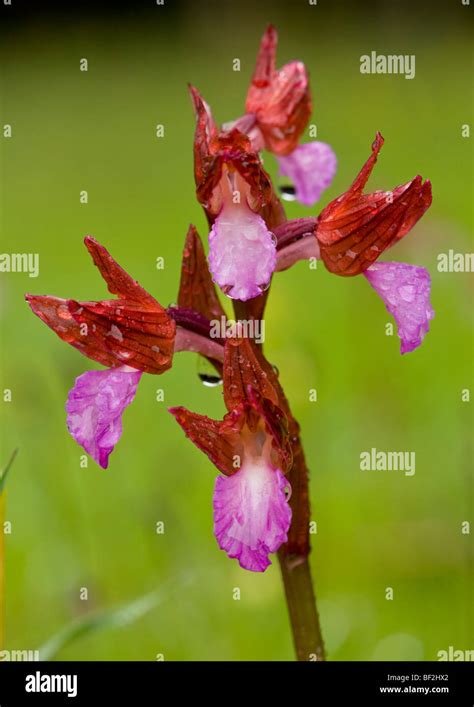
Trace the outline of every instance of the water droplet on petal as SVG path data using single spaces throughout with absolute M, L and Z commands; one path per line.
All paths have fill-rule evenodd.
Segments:
M 72 315 L 66 305 L 60 305 L 57 310 L 59 318 L 66 320 L 70 320 L 72 319 Z
M 203 356 L 199 355 L 197 361 L 197 370 L 198 376 L 204 386 L 209 387 L 216 387 L 222 384 L 222 379 L 220 375 L 213 365 Z
M 296 201 L 296 190 L 294 186 L 289 184 L 287 185 L 282 185 L 278 187 L 281 196 L 283 200 L 288 201 Z

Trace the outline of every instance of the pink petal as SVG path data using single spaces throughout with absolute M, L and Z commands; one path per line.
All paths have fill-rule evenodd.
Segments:
M 291 520 L 291 511 L 285 492 L 289 487 L 289 483 L 280 470 L 273 468 L 262 460 L 245 465 L 233 475 L 225 477 L 219 476 L 216 480 L 213 502 L 214 512 L 214 531 L 220 548 L 226 551 L 230 558 L 237 558 L 241 567 L 253 571 L 262 572 L 271 564 L 267 554 L 275 552 L 287 539 L 287 533 Z
M 290 177 L 296 189 L 296 199 L 305 205 L 311 206 L 318 201 L 323 191 L 330 186 L 337 169 L 337 159 L 335 153 L 329 145 L 321 142 L 313 142 L 300 145 L 287 156 L 277 158 L 280 169 L 280 175 Z
M 122 422 L 121 417 L 126 407 L 133 401 L 142 372 L 125 366 L 116 368 L 88 371 L 77 378 L 74 386 L 69 393 L 66 405 L 68 430 L 76 441 L 103 468 L 107 468 L 109 456 L 122 435 Z
M 429 330 L 429 321 L 435 316 L 430 301 L 430 291 L 431 283 L 430 276 L 427 270 L 413 265 L 395 262 L 378 262 L 371 266 L 363 273 L 371 285 L 382 298 L 388 311 L 394 316 L 398 329 L 398 334 L 401 340 L 401 354 L 409 352 L 420 346 L 425 335 Z
M 214 281 L 230 298 L 245 301 L 259 295 L 267 288 L 276 265 L 276 246 L 274 237 L 268 230 L 263 219 L 246 206 L 232 204 L 224 208 L 215 221 L 209 236 L 209 266 Z

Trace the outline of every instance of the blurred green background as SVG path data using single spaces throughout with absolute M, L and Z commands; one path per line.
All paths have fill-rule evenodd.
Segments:
M 260 37 L 268 21 L 280 30 L 279 64 L 299 57 L 310 70 L 318 138 L 333 145 L 339 160 L 337 176 L 315 211 L 289 203 L 289 218 L 314 213 L 347 188 L 369 153 L 376 129 L 387 139 L 369 187 L 390 188 L 420 173 L 432 180 L 434 198 L 431 210 L 388 258 L 427 266 L 433 277 L 432 301 L 437 314 L 422 348 L 401 358 L 398 338 L 384 335 L 389 315 L 364 278 L 338 278 L 302 263 L 275 277 L 266 318 L 266 348 L 301 424 L 310 469 L 313 518 L 318 523 L 311 558 L 325 639 L 330 660 L 436 659 L 438 650 L 473 648 L 473 536 L 461 534 L 461 522 L 472 520 L 472 403 L 461 402 L 461 390 L 472 387 L 472 275 L 436 271 L 438 253 L 472 251 L 471 139 L 461 138 L 461 125 L 472 122 L 472 90 L 469 83 L 470 41 L 467 18 L 473 9 L 456 4 L 304 2 L 165 2 L 165 7 L 143 2 L 102 10 L 89 4 L 55 15 L 43 2 L 36 10 L 2 7 L 2 122 L 13 125 L 12 139 L 2 139 L 2 252 L 40 253 L 40 276 L 35 280 L 22 273 L 1 274 L 1 389 L 12 389 L 13 401 L 2 405 L 2 465 L 16 446 L 20 450 L 8 483 L 7 518 L 13 525 L 7 541 L 7 648 L 33 650 L 74 619 L 127 602 L 163 586 L 164 601 L 144 617 L 123 628 L 110 628 L 73 642 L 57 655 L 64 659 L 154 660 L 159 653 L 169 660 L 292 660 L 292 643 L 277 562 L 263 575 L 245 572 L 219 550 L 212 533 L 211 496 L 216 473 L 207 458 L 187 441 L 166 408 L 177 404 L 219 418 L 224 411 L 221 389 L 202 386 L 194 355 L 178 354 L 172 370 L 163 377 L 145 376 L 124 419 L 124 433 L 106 472 L 89 460 L 88 468 L 80 468 L 81 451 L 66 431 L 64 403 L 76 376 L 98 366 L 62 342 L 27 309 L 24 292 L 88 299 L 105 298 L 106 289 L 81 240 L 91 233 L 165 306 L 176 300 L 183 240 L 190 221 L 206 236 L 205 219 L 195 200 L 192 167 L 193 115 L 186 85 L 190 81 L 201 90 L 219 123 L 241 115 Z M 360 75 L 358 57 L 371 52 L 416 55 L 416 78 Z M 416 475 L 359 471 L 359 454 L 371 449 L 416 451 Z M 265 167 L 276 177 L 276 160 L 266 154 Z M 318 402 L 309 403 L 309 388 L 317 388 Z M 89 72 L 79 71 L 80 58 L 88 58 Z M 165 125 L 165 138 L 156 138 L 156 124 Z M 88 190 L 89 204 L 79 203 L 80 191 Z M 386 586 L 394 588 L 394 601 L 385 600 Z M 233 58 L 241 59 L 241 72 L 232 71 Z M 80 587 L 88 588 L 89 600 L 80 601 Z M 166 401 L 156 402 L 156 391 L 163 388 Z M 155 268 L 159 256 L 165 259 L 164 271 Z M 159 521 L 164 522 L 165 534 L 155 533 Z M 236 586 L 241 590 L 240 602 L 232 598 Z

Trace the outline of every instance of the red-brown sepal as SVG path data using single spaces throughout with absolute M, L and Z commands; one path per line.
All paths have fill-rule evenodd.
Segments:
M 273 26 L 269 26 L 262 38 L 255 69 L 246 99 L 246 111 L 250 114 L 255 114 L 258 126 L 264 139 L 266 148 L 278 155 L 286 155 L 292 152 L 296 147 L 309 119 L 312 110 L 308 76 L 305 66 L 301 61 L 292 61 L 277 71 L 276 64 L 277 32 Z
M 369 194 L 363 194 L 363 189 L 372 171 L 384 141 L 378 132 L 372 147 L 372 153 L 347 192 L 331 202 L 321 213 L 317 225 L 316 234 L 320 247 L 321 257 L 329 271 L 337 275 L 350 276 L 362 273 L 377 260 L 380 255 L 406 235 L 421 217 L 431 204 L 431 184 L 427 179 L 424 183 L 420 175 L 405 184 L 398 186 L 391 191 L 376 191 Z
M 178 303 L 180 307 L 192 309 L 203 315 L 209 320 L 225 317 L 225 312 L 221 305 L 209 271 L 207 260 L 202 243 L 196 228 L 190 224 L 186 238 L 183 253 L 180 283 L 178 297 Z
M 159 374 L 171 367 L 173 353 L 176 324 L 163 307 L 118 265 L 105 248 L 92 238 L 87 236 L 85 242 L 111 293 L 118 295 L 118 299 L 95 302 L 81 302 L 49 296 L 25 295 L 33 312 L 40 318 L 62 339 L 76 348 L 86 356 L 108 367 L 127 365 L 147 373 Z

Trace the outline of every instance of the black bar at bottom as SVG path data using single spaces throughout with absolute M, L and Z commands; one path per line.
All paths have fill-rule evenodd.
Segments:
M 383 704 L 408 698 L 414 703 L 429 704 L 434 702 L 461 707 L 474 705 L 474 677 L 473 662 L 329 662 L 325 663 L 255 662 L 164 662 L 0 662 L 0 707 L 7 707 L 40 704 L 90 705 L 101 699 L 110 705 L 130 702 L 134 705 L 155 705 L 160 702 L 171 703 L 174 699 L 207 700 L 212 704 L 218 700 L 224 706 L 234 698 L 243 703 L 249 699 L 253 705 L 260 696 L 267 704 L 273 696 L 283 702 L 282 691 L 290 694 L 295 705 L 302 703 L 325 706 L 343 700 L 367 700 L 367 704 Z

